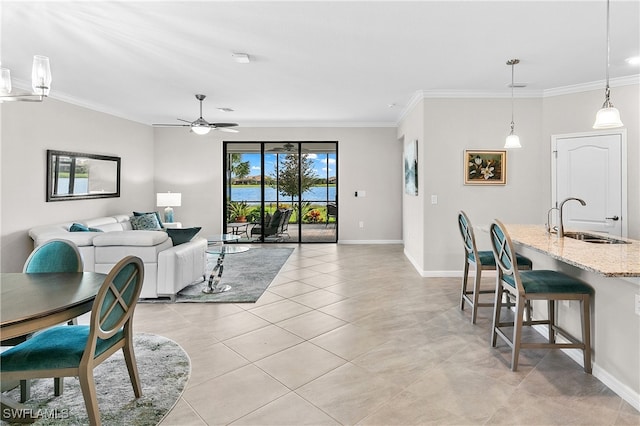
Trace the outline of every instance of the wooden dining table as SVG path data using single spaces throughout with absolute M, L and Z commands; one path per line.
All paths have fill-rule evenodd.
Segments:
M 4 341 L 16 337 L 23 336 L 41 329 L 66 322 L 90 311 L 92 307 L 93 301 L 107 274 L 91 272 L 74 272 L 72 273 L 0 273 L 0 340 Z
M 91 311 L 94 300 L 107 275 L 93 272 L 73 272 L 69 273 L 0 273 L 0 339 L 5 346 L 10 339 L 27 335 L 39 330 L 67 322 L 72 319 Z M 30 422 L 36 419 L 21 417 L 20 419 L 8 418 L 14 416 L 5 416 L 6 413 L 20 413 L 23 407 L 2 397 L 2 419 L 24 422 Z

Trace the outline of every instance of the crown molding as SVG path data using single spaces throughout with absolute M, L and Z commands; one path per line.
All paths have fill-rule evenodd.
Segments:
M 405 119 L 407 114 L 421 101 L 425 99 L 466 99 L 483 98 L 487 99 L 494 98 L 511 98 L 511 91 L 476 91 L 454 90 L 417 90 L 411 97 L 407 103 L 406 107 L 402 110 L 397 120 L 396 125 Z M 514 95 L 515 98 L 543 98 L 584 92 L 603 89 L 606 84 L 605 79 L 593 82 L 585 83 L 541 90 L 535 90 L 519 89 Z M 620 87 L 640 84 L 640 74 L 635 74 L 630 76 L 611 78 L 609 83 L 611 87 Z
M 327 128 L 334 127 L 338 128 L 379 127 L 377 128 L 394 127 L 398 126 L 396 122 L 356 122 L 306 121 L 242 121 L 241 128 L 265 128 L 286 127 L 311 128 L 315 127 L 322 128 Z
M 543 92 L 543 97 L 550 97 L 571 94 L 603 89 L 606 85 L 605 79 L 593 82 L 566 86 L 556 88 L 546 89 Z M 609 82 L 610 87 L 620 87 L 640 84 L 640 74 L 615 78 L 611 78 Z

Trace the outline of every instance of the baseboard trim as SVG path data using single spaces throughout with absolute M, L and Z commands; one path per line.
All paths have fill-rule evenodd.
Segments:
M 621 382 L 608 372 L 602 368 L 594 361 L 592 367 L 592 375 L 599 380 L 618 395 L 635 409 L 640 412 L 640 394 Z M 584 369 L 583 356 L 581 349 L 561 349 L 563 352 Z M 532 328 L 546 338 L 548 335 L 548 326 L 544 325 L 534 325 Z M 558 335 L 556 339 L 561 343 L 570 343 L 568 340 Z
M 403 244 L 403 240 L 338 240 L 338 244 L 359 244 L 363 245 L 370 244 Z

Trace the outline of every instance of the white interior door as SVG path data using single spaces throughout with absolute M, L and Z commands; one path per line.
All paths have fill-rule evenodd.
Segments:
M 552 137 L 553 165 L 554 176 L 553 189 L 553 201 L 555 206 L 559 207 L 561 202 L 568 197 L 577 197 L 586 201 L 586 207 L 575 201 L 568 201 L 564 207 L 564 229 L 573 229 L 597 231 L 619 236 L 627 236 L 626 217 L 626 132 L 621 130 L 604 133 L 589 133 L 573 135 L 557 135 Z

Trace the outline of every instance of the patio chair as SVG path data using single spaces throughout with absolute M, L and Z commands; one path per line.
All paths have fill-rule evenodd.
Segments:
M 326 219 L 326 225 L 324 226 L 328 226 L 330 218 L 333 217 L 335 221 L 334 223 L 337 223 L 337 205 L 334 203 L 328 203 L 326 207 L 327 214 Z
M 261 237 L 267 238 L 276 235 L 282 231 L 282 227 L 284 220 L 284 216 L 287 209 L 278 209 L 271 215 L 265 215 L 264 228 L 259 223 L 251 229 L 251 234 L 252 238 L 258 239 Z

